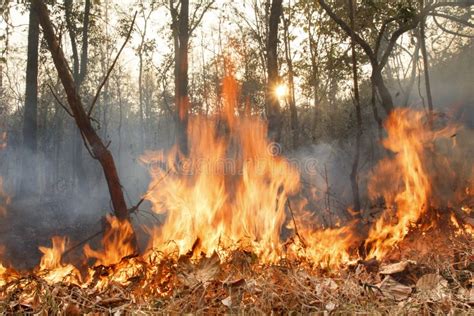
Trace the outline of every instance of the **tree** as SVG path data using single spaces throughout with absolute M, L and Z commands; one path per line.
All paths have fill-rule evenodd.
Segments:
M 46 6 L 42 0 L 32 0 L 32 7 L 39 18 L 40 24 L 43 30 L 43 34 L 46 41 L 59 77 L 66 93 L 71 113 L 85 141 L 89 144 L 91 153 L 94 158 L 98 160 L 102 167 L 108 186 L 114 211 L 117 217 L 121 220 L 129 220 L 129 214 L 113 157 L 92 126 L 90 118 L 84 108 L 73 78 L 70 72 L 65 56 L 57 38 Z
M 171 29 L 172 29 L 175 59 L 174 72 L 175 94 L 175 106 L 176 142 L 182 153 L 187 154 L 188 147 L 187 140 L 187 128 L 189 116 L 190 105 L 188 93 L 189 86 L 188 73 L 188 59 L 189 41 L 192 34 L 201 21 L 204 15 L 210 8 L 215 0 L 200 2 L 196 8 L 192 15 L 192 19 L 189 18 L 189 0 L 179 0 L 179 5 L 175 7 L 174 0 L 169 0 L 169 8 L 172 20 Z
M 21 191 L 30 190 L 35 190 L 37 179 L 36 164 L 31 161 L 27 161 L 27 158 L 36 156 L 37 150 L 37 131 L 38 95 L 38 58 L 39 36 L 39 24 L 37 15 L 33 8 L 30 6 L 29 15 L 28 44 L 26 78 L 26 88 L 25 105 L 23 121 L 23 144 L 28 151 L 23 158 L 23 174 L 21 187 Z
M 269 134 L 270 138 L 278 142 L 281 138 L 282 122 L 280 105 L 278 98 L 275 94 L 275 87 L 280 83 L 280 79 L 278 71 L 278 56 L 277 52 L 278 48 L 278 32 L 280 20 L 282 13 L 282 0 L 272 0 L 268 25 L 269 30 L 268 32 L 266 53 L 267 59 L 267 76 L 266 99 L 266 110 L 268 118 L 269 130 Z
M 145 147 L 147 130 L 147 124 L 145 121 L 144 96 L 144 91 L 143 83 L 144 73 L 143 69 L 144 65 L 144 56 L 147 52 L 151 50 L 153 42 L 146 42 L 147 30 L 151 14 L 154 12 L 155 6 L 155 1 L 151 1 L 148 11 L 146 10 L 144 1 L 140 1 L 139 5 L 140 7 L 140 14 L 144 20 L 143 29 L 138 29 L 139 31 L 140 42 L 137 50 L 137 54 L 139 58 L 138 88 L 139 90 L 139 107 L 141 128 L 140 133 L 140 147 L 142 151 Z
M 430 81 L 429 70 L 429 66 L 428 55 L 426 47 L 425 38 L 425 23 L 426 18 L 424 16 L 420 22 L 419 31 L 420 29 L 419 36 L 419 40 L 423 61 L 423 66 L 425 82 L 426 92 L 428 104 L 429 113 L 431 114 L 433 111 L 433 102 L 432 98 Z M 424 0 L 420 0 L 420 5 L 422 8 L 424 4 Z
M 383 78 L 382 71 L 386 65 L 389 58 L 396 43 L 400 36 L 406 32 L 416 28 L 419 24 L 426 16 L 436 14 L 435 9 L 443 7 L 449 7 L 468 6 L 470 1 L 444 1 L 429 3 L 427 6 L 419 8 L 417 13 L 416 9 L 409 3 L 405 6 L 400 7 L 396 14 L 384 20 L 381 25 L 376 35 L 375 42 L 373 46 L 358 33 L 353 30 L 324 0 L 318 0 L 319 4 L 325 11 L 339 26 L 349 37 L 353 37 L 354 41 L 360 46 L 366 55 L 372 67 L 371 82 L 376 87 L 382 102 L 382 106 L 387 114 L 393 110 L 394 106 L 393 100 Z M 391 26 L 396 22 L 398 25 L 394 30 Z M 386 45 L 381 44 L 387 39 Z M 391 28 L 393 31 L 389 32 Z
M 288 68 L 288 96 L 288 100 L 290 111 L 290 125 L 292 137 L 293 148 L 297 147 L 299 143 L 298 112 L 296 107 L 295 92 L 294 77 L 294 73 L 293 60 L 291 54 L 291 40 L 289 32 L 289 27 L 292 16 L 292 11 L 291 7 L 288 7 L 288 17 L 283 17 L 284 40 L 285 54 L 286 63 Z
M 360 151 L 362 132 L 362 120 L 358 81 L 357 60 L 354 36 L 351 36 L 351 43 L 352 65 L 353 81 L 354 103 L 356 115 L 356 147 L 352 165 L 352 168 L 350 176 L 352 190 L 353 196 L 353 207 L 354 211 L 359 212 L 361 208 L 360 201 L 359 189 L 358 180 L 358 172 L 360 155 Z M 353 0 L 348 0 L 349 13 L 350 19 L 350 24 L 352 29 L 355 30 L 355 10 Z
M 73 77 L 76 88 L 80 91 L 87 72 L 88 57 L 89 25 L 91 5 L 91 0 L 86 0 L 84 6 L 84 15 L 82 27 L 82 41 L 81 54 L 79 55 L 77 40 L 77 28 L 74 20 L 73 5 L 73 0 L 64 0 L 65 13 L 66 23 L 71 44 L 73 63 Z M 80 131 L 76 130 L 73 155 L 73 172 L 74 178 L 82 189 L 86 188 L 85 184 L 84 169 L 82 155 L 82 136 L 80 135 Z

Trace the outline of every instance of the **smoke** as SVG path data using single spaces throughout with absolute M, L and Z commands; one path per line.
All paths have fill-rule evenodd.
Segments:
M 68 235 L 72 244 L 102 229 L 101 219 L 111 211 L 110 198 L 100 165 L 83 149 L 79 159 L 83 160 L 83 173 L 76 174 L 72 163 L 75 152 L 75 127 L 70 121 L 68 128 L 64 128 L 64 135 L 57 135 L 56 125 L 39 135 L 42 146 L 36 155 L 22 147 L 21 136 L 17 130 L 8 130 L 8 145 L 0 151 L 0 174 L 3 179 L 3 190 L 13 199 L 0 221 L 0 233 L 5 250 L 3 260 L 9 261 L 19 268 L 36 265 L 40 254 L 38 246 L 49 242 L 52 235 Z M 435 110 L 447 114 L 438 118 L 437 123 L 446 120 L 464 126 L 448 141 L 437 142 L 434 153 L 442 159 L 434 159 L 428 170 L 433 176 L 433 197 L 441 207 L 444 201 L 452 201 L 473 177 L 474 137 L 474 92 L 472 88 L 474 81 L 474 49 L 465 49 L 455 60 L 433 66 L 430 73 Z M 315 214 L 323 226 L 333 226 L 341 220 L 351 219 L 347 211 L 352 204 L 352 194 L 349 178 L 354 151 L 355 137 L 335 137 L 331 140 L 306 146 L 291 152 L 282 153 L 298 165 L 301 175 L 301 192 L 299 198 L 306 200 L 306 208 Z M 117 113 L 109 113 L 111 126 L 120 128 L 103 127 L 99 130 L 103 139 L 110 142 L 110 147 L 115 159 L 128 205 L 133 207 L 147 190 L 150 179 L 147 167 L 138 161 L 145 149 L 151 150 L 166 149 L 172 145 L 174 138 L 172 119 L 164 116 L 156 118 L 146 134 L 144 147 L 139 131 L 145 128 L 137 124 L 139 120 L 130 113 L 124 118 L 122 127 Z M 376 138 L 377 128 L 370 116 L 366 116 L 359 169 L 359 179 L 362 207 L 366 210 L 371 207 L 366 190 L 369 174 L 381 156 L 381 146 Z M 421 109 L 426 98 L 423 79 L 419 78 L 411 89 L 409 105 Z M 392 82 L 392 94 L 397 105 L 403 100 L 403 95 Z M 137 226 L 150 220 L 136 214 L 132 219 Z M 455 170 L 454 174 L 446 177 L 447 170 Z M 365 104 L 365 112 L 370 113 L 369 105 Z M 148 210 L 146 203 L 141 207 Z
M 83 163 L 83 173 L 74 172 L 74 147 L 75 125 L 65 129 L 57 144 L 52 144 L 59 139 L 53 136 L 50 144 L 44 135 L 39 134 L 41 146 L 35 154 L 23 146 L 20 135 L 14 131 L 8 131 L 8 143 L 0 152 L 0 175 L 3 180 L 3 187 L 5 194 L 11 201 L 8 206 L 4 203 L 6 199 L 0 196 L 0 205 L 5 208 L 5 214 L 0 220 L 0 232 L 2 244 L 5 248 L 2 263 L 9 263 L 19 268 L 30 268 L 36 265 L 41 255 L 38 246 L 49 245 L 52 235 L 68 236 L 71 245 L 81 241 L 103 229 L 103 220 L 106 215 L 113 213 L 107 185 L 100 164 L 90 156 L 84 148 L 79 158 Z M 131 131 L 136 127 L 131 124 L 119 134 L 118 130 L 110 130 L 102 137 L 110 144 L 109 148 L 114 156 L 126 200 L 129 207 L 135 205 L 146 191 L 150 180 L 147 167 L 138 161 L 142 152 L 139 147 L 140 141 L 138 133 Z M 133 220 L 139 227 L 145 220 L 140 214 L 133 216 Z M 156 141 L 152 145 L 160 148 L 169 144 Z M 150 207 L 144 202 L 140 208 L 146 210 Z M 79 246 L 78 253 L 83 249 Z

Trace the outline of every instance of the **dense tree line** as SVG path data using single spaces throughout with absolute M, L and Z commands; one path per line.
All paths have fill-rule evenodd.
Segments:
M 90 183 L 103 181 L 99 169 L 101 164 L 112 198 L 113 208 L 120 217 L 126 218 L 127 208 L 119 177 L 144 150 L 169 147 L 176 142 L 185 155 L 188 147 L 185 130 L 191 115 L 211 116 L 222 109 L 221 80 L 233 70 L 239 86 L 238 113 L 262 116 L 268 120 L 270 137 L 289 150 L 323 142 L 339 141 L 353 159 L 349 174 L 352 184 L 354 208 L 360 209 L 358 172 L 364 161 L 381 154 L 375 145 L 383 134 L 382 120 L 397 106 L 419 106 L 431 111 L 446 104 L 433 97 L 429 70 L 451 63 L 472 51 L 473 30 L 471 1 L 370 1 L 246 0 L 238 2 L 173 0 L 131 1 L 128 5 L 107 1 L 65 1 L 46 6 L 47 1 L 37 0 L 27 4 L 4 0 L 1 13 L 5 23 L 1 61 L 0 129 L 8 132 L 10 146 L 17 152 L 10 157 L 22 157 L 22 176 L 13 184 L 20 192 L 91 191 Z M 13 20 L 13 16 L 29 16 L 26 48 L 13 47 L 10 42 L 24 30 Z M 277 95 L 274 90 L 283 83 L 288 87 L 285 95 Z

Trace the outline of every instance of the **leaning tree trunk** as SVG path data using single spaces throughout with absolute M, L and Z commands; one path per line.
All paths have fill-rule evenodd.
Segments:
M 274 87 L 279 83 L 278 66 L 278 56 L 277 52 L 278 42 L 278 31 L 280 19 L 282 12 L 282 0 L 273 0 L 271 4 L 269 22 L 269 29 L 267 43 L 267 71 L 268 75 L 266 91 L 266 109 L 268 118 L 269 130 L 269 135 L 271 139 L 278 142 L 280 140 L 282 123 L 281 112 L 278 98 L 277 97 L 274 92 Z
M 25 148 L 28 152 L 24 155 L 22 175 L 20 191 L 24 193 L 36 191 L 37 175 L 36 164 L 31 161 L 27 161 L 28 158 L 35 158 L 37 151 L 37 114 L 38 92 L 37 81 L 38 83 L 38 56 L 39 34 L 39 24 L 37 15 L 31 7 L 30 9 L 29 20 L 27 58 L 26 81 L 26 90 L 24 114 L 23 129 L 23 143 Z
M 92 153 L 101 165 L 107 182 L 115 214 L 121 220 L 129 220 L 129 214 L 118 175 L 113 157 L 93 128 L 90 119 L 85 111 L 81 100 L 70 72 L 63 52 L 55 35 L 52 23 L 49 16 L 46 5 L 40 0 L 32 0 L 32 5 L 39 18 L 40 25 L 42 26 L 44 37 L 46 40 L 54 62 L 59 77 L 66 93 L 68 102 L 76 123 L 83 136 L 90 146 Z

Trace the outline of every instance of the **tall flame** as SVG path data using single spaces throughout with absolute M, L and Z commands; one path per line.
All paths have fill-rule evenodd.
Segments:
M 432 180 L 427 168 L 430 159 L 434 158 L 430 154 L 430 149 L 435 139 L 450 137 L 454 133 L 455 127 L 447 127 L 437 131 L 431 129 L 423 113 L 404 109 L 397 109 L 389 117 L 385 125 L 388 136 L 383 142 L 384 147 L 393 152 L 394 156 L 381 161 L 375 169 L 368 186 L 369 192 L 372 198 L 382 196 L 387 204 L 389 210 L 381 217 L 370 230 L 366 245 L 370 249 L 369 256 L 381 258 L 396 244 L 402 240 L 421 217 L 425 215 L 430 207 L 430 196 L 432 192 Z
M 175 244 L 181 254 L 194 247 L 207 254 L 236 246 L 247 248 L 258 254 L 262 260 L 276 259 L 281 253 L 280 231 L 286 219 L 285 208 L 287 197 L 299 189 L 299 174 L 285 159 L 275 154 L 279 146 L 268 142 L 266 124 L 257 118 L 247 117 L 235 118 L 234 112 L 237 85 L 234 78 L 228 76 L 223 83 L 225 115 L 207 119 L 196 117 L 190 120 L 188 129 L 189 155 L 185 158 L 174 149 L 168 156 L 161 152 L 151 152 L 142 157 L 143 162 L 153 165 L 167 165 L 171 172 L 166 171 L 161 168 L 150 168 L 152 179 L 147 197 L 151 202 L 155 212 L 168 214 L 162 227 L 155 230 L 152 247 L 161 248 Z M 166 243 L 173 240 L 173 244 Z

